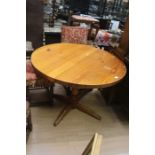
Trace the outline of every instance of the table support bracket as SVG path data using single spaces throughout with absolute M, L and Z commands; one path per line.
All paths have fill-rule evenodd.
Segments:
M 97 114 L 92 110 L 83 105 L 79 104 L 78 99 L 79 101 L 78 94 L 78 89 L 74 88 L 72 88 L 72 95 L 70 97 L 66 97 L 61 95 L 55 94 L 53 94 L 53 97 L 66 103 L 68 104 L 64 106 L 64 107 L 60 112 L 53 124 L 55 126 L 57 126 L 70 111 L 70 110 L 74 109 L 74 108 L 79 110 L 95 118 L 96 119 L 101 120 L 101 116 Z

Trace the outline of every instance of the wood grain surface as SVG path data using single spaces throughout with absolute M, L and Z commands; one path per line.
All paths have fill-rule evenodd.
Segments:
M 77 21 L 87 23 L 99 23 L 99 20 L 96 19 L 92 17 L 82 16 L 76 15 L 72 15 L 71 17 L 73 21 Z
M 35 50 L 32 55 L 31 58 L 32 63 L 35 69 L 41 73 L 50 80 L 58 83 L 74 87 L 87 88 L 102 88 L 106 87 L 111 86 L 122 80 L 126 73 L 126 67 L 122 61 L 120 60 L 115 56 L 106 51 L 104 51 L 88 45 L 79 44 L 65 43 L 59 43 L 57 44 L 52 44 L 41 47 Z

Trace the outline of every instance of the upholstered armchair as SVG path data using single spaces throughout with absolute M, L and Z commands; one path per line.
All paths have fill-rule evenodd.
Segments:
M 35 72 L 35 71 L 32 65 L 31 60 L 26 60 L 26 83 L 27 93 L 26 91 L 27 95 L 27 99 L 28 97 L 30 101 L 29 89 L 33 88 L 34 89 L 38 89 L 42 88 L 40 89 L 45 88 L 47 90 L 49 98 L 50 103 L 53 103 L 52 97 L 54 84 L 46 79 L 45 79 Z

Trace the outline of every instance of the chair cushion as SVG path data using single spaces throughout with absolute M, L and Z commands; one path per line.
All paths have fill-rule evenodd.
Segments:
M 30 60 L 26 60 L 26 80 L 36 80 L 37 78 L 37 76 L 34 71 L 32 64 Z
M 32 73 L 36 73 L 34 71 L 34 69 L 30 60 L 26 60 L 26 72 Z
M 35 73 L 31 73 L 27 72 L 26 75 L 26 80 L 36 80 L 37 78 L 36 74 Z
M 95 42 L 97 45 L 110 46 L 112 43 L 113 45 L 116 44 L 117 45 L 119 43 L 120 37 L 119 35 L 104 31 L 105 30 L 99 30 L 97 36 L 96 34 Z
M 61 40 L 62 42 L 75 43 L 87 44 L 88 32 L 89 30 L 87 28 L 83 28 L 74 26 L 64 26 L 62 27 Z

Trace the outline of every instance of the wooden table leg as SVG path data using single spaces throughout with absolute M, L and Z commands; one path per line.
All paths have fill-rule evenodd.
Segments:
M 58 116 L 54 122 L 54 124 L 52 125 L 57 126 L 69 112 L 72 108 L 72 105 L 70 104 L 66 105 L 65 106 L 60 112 Z
M 53 94 L 54 84 L 52 84 L 48 87 L 50 88 L 46 88 L 48 89 L 48 94 L 50 101 L 50 102 L 53 106 Z
M 78 89 L 74 88 L 72 90 L 72 101 L 74 105 L 74 109 L 75 108 L 93 117 L 99 120 L 101 120 L 101 116 L 100 116 L 97 114 L 92 110 L 83 105 L 80 105 L 78 101 Z
M 101 120 L 101 116 L 95 113 L 94 111 L 83 105 L 78 104 L 76 107 L 77 109 L 95 118 L 99 120 Z
M 67 98 L 65 97 L 60 95 L 54 94 L 53 97 L 57 98 L 55 99 L 66 101 L 64 102 L 68 101 L 67 105 L 64 105 L 66 106 L 62 109 L 54 122 L 54 124 L 52 125 L 57 126 L 69 112 L 69 111 L 77 106 L 75 105 L 79 103 L 77 101 L 78 89 L 73 88 L 72 90 L 72 94 L 70 99 L 69 97 Z
M 68 104 L 69 102 L 70 104 L 70 99 L 68 97 L 61 95 L 57 94 L 53 94 L 53 98 L 56 98 L 54 99 L 59 100 Z
M 54 94 L 53 97 L 55 97 L 57 99 L 62 100 L 68 103 L 66 104 L 68 105 L 64 105 L 66 106 L 62 109 L 54 122 L 54 126 L 57 126 L 69 112 L 71 109 L 75 108 L 95 118 L 99 120 L 101 120 L 101 116 L 97 114 L 92 110 L 87 108 L 86 106 L 82 105 L 79 104 L 78 99 L 79 101 L 78 94 L 78 89 L 74 88 L 72 88 L 72 93 L 70 97 L 66 97 L 59 95 Z

